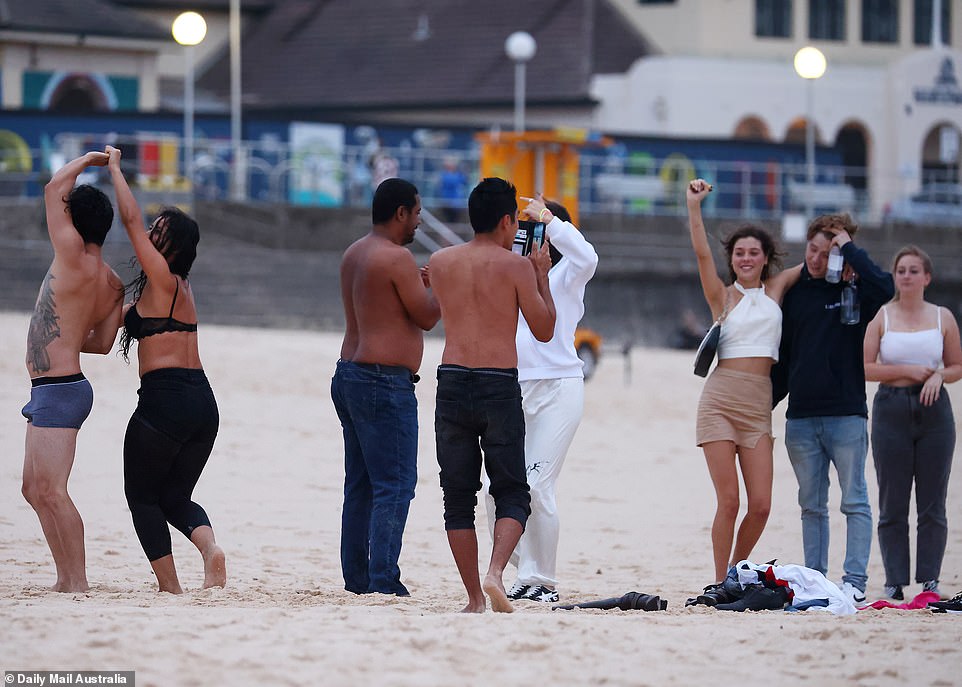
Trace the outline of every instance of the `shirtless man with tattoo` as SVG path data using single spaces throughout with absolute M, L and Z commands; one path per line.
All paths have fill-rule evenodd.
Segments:
M 66 489 L 74 458 L 78 431 L 92 408 L 93 392 L 81 371 L 80 352 L 106 354 L 113 346 L 121 320 L 124 284 L 102 258 L 102 246 L 113 220 L 113 209 L 106 194 L 88 185 L 74 186 L 78 176 L 88 166 L 106 166 L 109 158 L 105 153 L 89 152 L 62 167 L 45 187 L 44 194 L 48 231 L 54 251 L 54 259 L 42 283 L 27 337 L 26 365 L 31 381 L 30 402 L 21 410 L 27 421 L 22 493 L 37 514 L 56 566 L 57 578 L 53 591 L 80 592 L 87 590 L 83 522 Z

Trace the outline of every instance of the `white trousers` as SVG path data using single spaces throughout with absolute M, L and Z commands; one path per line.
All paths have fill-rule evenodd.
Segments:
M 527 480 L 530 488 L 531 512 L 524 532 L 510 560 L 518 569 L 518 583 L 532 586 L 541 585 L 553 587 L 557 584 L 556 566 L 560 527 L 556 502 L 555 485 L 559 476 L 569 447 L 582 417 L 584 401 L 584 381 L 581 377 L 524 381 L 520 382 L 525 423 L 525 456 Z M 488 484 L 485 479 L 484 489 L 489 528 L 493 534 L 495 519 L 495 502 L 488 492 Z

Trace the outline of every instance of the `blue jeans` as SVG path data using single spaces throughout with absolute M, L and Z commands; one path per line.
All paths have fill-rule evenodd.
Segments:
M 786 446 L 799 485 L 798 498 L 801 514 L 805 566 L 827 574 L 829 541 L 828 491 L 830 482 L 829 463 L 835 464 L 841 491 L 841 510 L 847 520 L 847 538 L 842 580 L 864 591 L 867 583 L 867 568 L 873 535 L 871 511 L 865 478 L 865 468 L 868 440 L 866 418 L 854 415 L 788 419 L 786 423 Z
M 418 421 L 413 375 L 405 369 L 338 361 L 331 387 L 332 399 L 343 429 L 345 474 L 341 537 L 341 565 L 346 589 L 358 594 L 372 592 L 406 596 L 409 592 L 401 582 L 398 564 L 404 528 L 417 479 L 417 455 Z

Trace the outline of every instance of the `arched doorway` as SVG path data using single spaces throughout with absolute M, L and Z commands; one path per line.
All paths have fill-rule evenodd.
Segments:
M 61 112 L 80 113 L 104 111 L 109 110 L 108 99 L 98 84 L 86 74 L 75 74 L 66 77 L 57 85 L 50 97 L 48 110 Z
M 921 155 L 921 184 L 924 186 L 935 183 L 959 183 L 960 177 L 959 167 L 962 162 L 962 157 L 960 153 L 962 138 L 962 133 L 957 125 L 951 122 L 941 122 L 934 125 L 928 132 L 923 140 Z
M 736 126 L 734 131 L 733 138 L 739 140 L 748 140 L 771 141 L 771 136 L 768 125 L 759 117 L 752 114 L 741 119 Z
M 797 117 L 790 122 L 784 138 L 784 143 L 805 145 L 806 141 L 806 118 L 802 117 Z M 814 140 L 816 145 L 822 145 L 822 137 L 817 124 L 814 124 Z
M 868 140 L 866 128 L 859 122 L 847 122 L 839 131 L 836 137 L 835 146 L 840 154 L 842 164 L 844 168 L 844 182 L 859 191 L 865 191 L 868 187 Z

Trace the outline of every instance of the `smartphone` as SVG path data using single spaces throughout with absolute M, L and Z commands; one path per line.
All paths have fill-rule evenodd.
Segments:
M 544 242 L 545 226 L 544 222 L 536 222 L 524 220 L 519 220 L 518 225 L 518 229 L 512 245 L 512 250 L 521 255 L 528 255 L 533 249 L 540 248 Z

